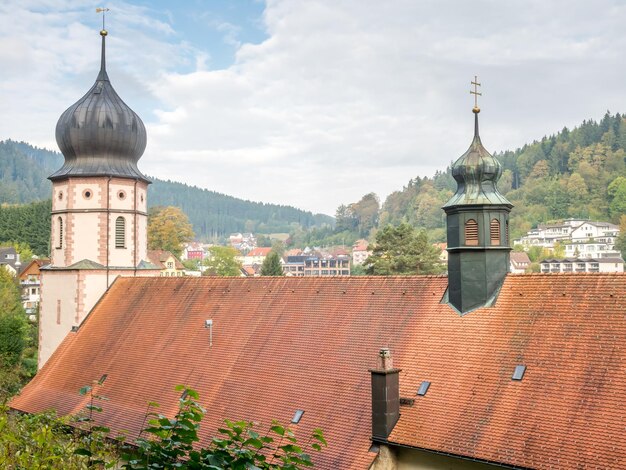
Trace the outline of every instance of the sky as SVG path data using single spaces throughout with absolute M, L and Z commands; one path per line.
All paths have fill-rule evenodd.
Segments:
M 114 87 L 123 100 L 141 116 L 148 130 L 148 146 L 138 166 L 146 175 L 178 181 L 246 199 L 283 204 L 332 215 L 340 204 L 355 202 L 371 191 L 383 199 L 416 176 L 429 176 L 445 168 L 468 148 L 473 132 L 471 81 L 477 74 L 481 87 L 481 139 L 490 152 L 511 150 L 589 119 L 601 119 L 606 111 L 626 113 L 626 2 L 619 0 L 431 0 L 185 0 L 116 0 L 98 4 L 82 0 L 0 0 L 0 140 L 11 138 L 58 151 L 54 129 L 59 116 L 92 86 L 99 68 L 101 16 L 94 11 L 97 6 L 107 6 L 107 71 Z

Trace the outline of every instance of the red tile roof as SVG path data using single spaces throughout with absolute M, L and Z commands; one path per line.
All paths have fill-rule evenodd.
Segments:
M 169 251 L 165 250 L 148 250 L 147 255 L 149 262 L 155 265 L 161 269 L 167 269 L 165 263 L 171 256 L 174 260 L 175 269 L 181 270 L 185 268 L 181 261 Z
M 399 350 L 393 362 L 402 369 L 400 379 L 401 396 L 415 398 L 414 407 L 401 407 L 401 417 L 389 439 L 394 443 L 455 454 L 529 468 L 626 468 L 626 443 L 622 437 L 626 425 L 626 276 L 622 274 L 608 275 L 586 274 L 556 274 L 554 281 L 543 275 L 509 276 L 500 293 L 495 308 L 481 309 L 459 317 L 432 312 L 423 319 L 431 324 L 426 329 L 422 322 L 413 324 L 405 339 L 416 347 Z M 525 365 L 527 369 L 522 381 L 511 380 L 516 365 Z M 416 397 L 416 391 L 423 379 L 432 383 L 425 397 Z
M 116 432 L 123 429 L 136 437 L 148 400 L 161 403 L 160 411 L 172 415 L 178 403 L 174 385 L 184 383 L 198 390 L 208 414 L 201 428 L 206 443 L 224 418 L 248 419 L 267 424 L 274 417 L 288 424 L 296 408 L 306 410 L 296 432 L 303 439 L 313 427 L 323 427 L 330 446 L 315 459 L 319 468 L 367 468 L 376 454 L 369 452 L 371 431 L 370 376 L 368 369 L 375 366 L 379 347 L 390 346 L 396 366 L 402 369 L 400 378 L 401 396 L 415 398 L 414 407 L 401 406 L 401 417 L 389 439 L 394 443 L 539 469 L 584 467 L 623 468 L 626 464 L 626 441 L 621 439 L 626 421 L 626 313 L 626 274 L 508 275 L 494 308 L 479 309 L 461 317 L 440 301 L 448 284 L 446 277 L 249 278 L 118 278 L 76 333 L 71 333 L 40 372 L 10 406 L 31 413 L 55 407 L 61 414 L 77 413 L 86 404 L 77 389 L 106 373 L 108 377 L 100 393 L 110 398 L 99 418 Z M 528 366 L 523 381 L 510 381 L 517 364 Z M 422 379 L 433 383 L 425 397 L 414 396 Z M 213 319 L 213 347 L 209 346 L 204 320 Z
M 267 256 L 270 252 L 273 249 L 270 247 L 258 247 L 253 249 L 245 256 L 250 257 L 258 257 Z

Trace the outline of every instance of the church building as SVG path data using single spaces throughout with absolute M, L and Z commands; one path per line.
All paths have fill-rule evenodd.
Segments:
M 201 445 L 208 444 L 226 419 L 253 421 L 263 431 L 275 419 L 289 425 L 301 440 L 321 427 L 329 446 L 312 458 L 317 469 L 488 469 L 498 467 L 523 469 L 626 468 L 626 309 L 626 275 L 622 273 L 508 275 L 510 244 L 508 229 L 511 203 L 497 191 L 501 165 L 482 145 L 478 130 L 478 106 L 474 107 L 474 137 L 468 150 L 452 167 L 458 190 L 444 207 L 448 224 L 449 276 L 408 276 L 205 278 L 151 276 L 146 263 L 146 179 L 135 166 L 145 147 L 145 130 L 139 118 L 117 97 L 105 73 L 103 31 L 102 68 L 94 87 L 61 116 L 56 137 L 67 161 L 53 176 L 53 260 L 43 277 L 42 369 L 9 406 L 27 414 L 54 409 L 61 415 L 73 415 L 84 409 L 90 399 L 77 391 L 98 379 L 97 393 L 108 398 L 94 420 L 117 436 L 123 429 L 130 443 L 140 435 L 148 402 L 158 402 L 161 414 L 175 416 L 181 395 L 173 388 L 180 383 L 197 390 L 206 413 L 200 428 Z
M 63 166 L 49 177 L 52 182 L 51 247 L 51 264 L 42 268 L 39 352 L 39 367 L 42 367 L 69 331 L 78 326 L 117 276 L 159 276 L 158 268 L 147 262 L 147 187 L 150 182 L 137 168 L 137 163 L 146 148 L 146 130 L 139 116 L 122 101 L 113 88 L 106 71 L 105 43 L 107 31 L 103 29 L 100 33 L 102 38 L 101 67 L 95 83 L 85 95 L 62 114 L 56 126 L 56 139 L 65 160 Z

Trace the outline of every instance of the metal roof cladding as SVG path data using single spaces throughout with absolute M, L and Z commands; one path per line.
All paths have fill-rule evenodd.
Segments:
M 115 176 L 141 180 L 149 183 L 148 179 L 138 170 L 137 163 L 145 149 L 147 141 L 145 126 L 140 118 L 118 95 L 111 84 L 106 69 L 105 39 L 108 33 L 103 29 L 100 33 L 102 37 L 101 67 L 95 83 L 85 95 L 62 114 L 57 123 L 56 130 L 56 140 L 65 159 L 64 165 L 48 177 L 52 181 L 72 176 Z

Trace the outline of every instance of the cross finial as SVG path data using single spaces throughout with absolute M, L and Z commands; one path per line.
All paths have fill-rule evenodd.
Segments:
M 107 32 L 105 28 L 105 13 L 111 10 L 108 8 L 96 8 L 96 12 L 98 13 L 102 13 L 102 31 L 99 33 L 103 36 L 107 36 Z
M 475 97 L 475 105 L 473 109 L 474 114 L 475 113 L 479 113 L 480 112 L 480 108 L 478 106 L 478 96 L 482 96 L 482 93 L 478 92 L 478 87 L 482 85 L 478 81 L 477 77 L 476 75 L 473 82 L 472 80 L 470 84 L 474 86 L 474 90 L 470 90 L 470 94 L 473 94 Z

